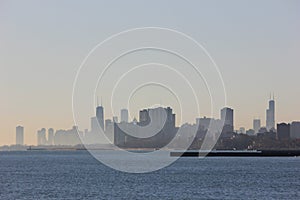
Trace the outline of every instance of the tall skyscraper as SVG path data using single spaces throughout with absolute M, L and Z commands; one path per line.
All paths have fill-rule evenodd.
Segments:
M 99 125 L 102 129 L 103 131 L 104 129 L 104 108 L 101 106 L 97 106 L 96 111 L 96 115 Z
M 47 129 L 43 128 L 42 129 L 37 131 L 37 144 L 40 145 L 46 145 L 46 140 L 47 142 L 46 135 L 46 130 Z
M 125 122 L 128 123 L 128 110 L 126 109 L 122 109 L 121 112 L 120 116 L 121 114 L 121 122 Z
M 260 128 L 261 128 L 261 120 L 259 119 L 254 119 L 253 122 L 253 129 L 255 134 L 257 134 L 258 133 Z
M 113 143 L 114 126 L 114 122 L 112 120 L 108 119 L 106 119 L 105 122 L 105 132 L 106 138 L 107 136 L 109 140 Z
M 92 117 L 91 120 L 91 132 L 93 133 L 97 133 L 99 129 L 99 127 L 97 117 Z
M 221 122 L 224 123 L 222 131 L 222 133 L 229 133 L 234 131 L 234 113 L 233 109 L 226 107 L 221 110 Z
M 16 129 L 16 145 L 24 145 L 24 127 L 20 126 L 17 126 Z
M 54 145 L 54 129 L 53 128 L 49 128 L 48 131 L 48 145 Z
M 269 103 L 269 107 L 266 111 L 266 127 L 268 131 L 276 129 L 275 128 L 275 103 L 274 96 L 273 94 L 273 99 L 270 98 Z

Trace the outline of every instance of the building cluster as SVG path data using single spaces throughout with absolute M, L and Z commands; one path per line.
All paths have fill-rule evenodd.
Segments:
M 114 124 L 114 144 L 120 147 L 133 148 L 160 148 L 165 146 L 172 140 L 176 133 L 175 120 L 175 115 L 170 107 L 165 108 L 159 107 L 158 108 L 148 109 L 141 110 L 139 114 L 139 122 L 133 119 L 133 122 L 129 123 L 126 121 L 122 121 Z
M 42 129 L 37 131 L 37 143 L 39 146 L 43 146 L 50 145 L 50 146 L 55 145 L 76 145 L 81 143 L 80 136 L 79 134 L 84 134 L 75 126 L 73 126 L 72 129 L 66 130 L 57 130 L 55 133 L 53 128 L 49 128 L 48 130 L 48 134 L 47 135 L 46 130 L 47 129 L 43 128 Z
M 83 132 L 78 130 L 76 126 L 69 130 L 59 130 L 55 131 L 51 128 L 48 129 L 48 135 L 45 127 L 37 131 L 37 145 L 75 145 L 83 143 L 86 144 L 99 144 L 103 142 L 103 134 L 99 134 L 102 129 L 105 134 L 108 143 L 113 143 L 122 148 L 160 148 L 171 142 L 177 133 L 177 140 L 172 144 L 180 148 L 180 143 L 193 142 L 195 139 L 201 141 L 206 136 L 212 139 L 225 138 L 229 138 L 233 137 L 237 134 L 243 134 L 260 137 L 267 136 L 273 137 L 279 140 L 300 139 L 300 122 L 284 123 L 277 124 L 275 129 L 275 102 L 274 97 L 269 99 L 269 105 L 266 111 L 266 126 L 262 127 L 260 119 L 253 119 L 253 128 L 248 130 L 242 127 L 237 130 L 234 129 L 234 109 L 226 107 L 221 110 L 219 119 L 209 118 L 205 117 L 201 118 L 196 118 L 196 123 L 192 124 L 186 123 L 177 128 L 175 122 L 176 117 L 171 107 L 163 108 L 162 107 L 154 108 L 144 109 L 139 112 L 139 120 L 133 119 L 130 123 L 127 109 L 120 110 L 120 123 L 116 116 L 111 119 L 105 119 L 104 114 L 104 107 L 101 105 L 96 107 L 96 116 L 91 118 L 91 125 L 90 130 L 87 129 Z M 24 127 L 18 126 L 16 129 L 16 145 L 24 145 Z M 196 138 L 194 137 L 196 132 Z

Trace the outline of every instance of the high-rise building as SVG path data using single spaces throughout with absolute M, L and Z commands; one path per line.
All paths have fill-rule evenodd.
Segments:
M 269 101 L 269 107 L 266 111 L 266 127 L 268 131 L 276 129 L 275 128 L 275 104 L 274 95 L 272 100 L 271 98 Z
M 149 113 L 147 109 L 142 109 L 144 110 L 140 110 L 139 113 L 139 124 L 143 126 L 149 124 L 150 122 L 150 118 Z
M 98 123 L 97 117 L 92 117 L 91 120 L 91 132 L 93 133 L 97 133 L 99 129 L 100 125 Z
M 40 129 L 42 130 L 38 130 L 37 135 L 37 144 L 40 145 L 46 145 L 46 140 L 47 142 L 46 135 L 46 129 L 44 128 Z
M 295 122 L 295 121 L 291 123 L 290 128 L 290 135 L 291 139 L 300 139 L 300 122 Z
M 253 122 L 253 129 L 255 134 L 257 134 L 258 133 L 260 128 L 261 128 L 261 120 L 259 119 L 254 119 Z
M 24 145 L 24 127 L 20 126 L 17 126 L 16 129 L 16 145 Z
M 49 128 L 48 131 L 48 145 L 54 145 L 54 129 L 53 128 Z
M 105 134 L 107 138 L 108 138 L 111 143 L 113 143 L 113 139 L 114 127 L 114 122 L 112 120 L 108 119 L 106 119 L 105 122 Z
M 101 106 L 97 106 L 96 111 L 96 115 L 99 125 L 103 131 L 104 129 L 104 108 Z
M 233 132 L 234 128 L 234 110 L 230 108 L 226 107 L 221 110 L 221 120 L 223 124 L 224 122 L 223 131 L 224 132 Z
M 128 110 L 126 109 L 122 109 L 121 112 L 120 117 L 121 115 L 121 121 L 119 122 L 124 122 L 128 123 Z
M 280 140 L 285 140 L 290 139 L 290 124 L 282 123 L 278 124 L 277 125 L 277 139 Z

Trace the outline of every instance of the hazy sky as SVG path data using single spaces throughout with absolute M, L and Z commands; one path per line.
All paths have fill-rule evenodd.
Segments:
M 274 91 L 276 100 L 276 122 L 300 120 L 300 77 L 300 1 L 295 0 L 245 1 L 139 1 L 42 1 L 0 1 L 0 86 L 1 95 L 0 114 L 0 145 L 15 143 L 15 126 L 20 125 L 25 126 L 25 144 L 36 144 L 36 131 L 41 128 L 67 129 L 73 125 L 72 106 L 71 102 L 73 82 L 80 63 L 89 51 L 97 44 L 111 35 L 130 28 L 149 26 L 165 27 L 178 30 L 191 36 L 204 45 L 218 65 L 224 80 L 227 93 L 227 104 L 235 109 L 235 128 L 242 127 L 251 128 L 253 117 L 260 117 L 265 125 L 265 113 L 269 93 Z M 108 102 L 104 101 L 104 106 L 109 106 Z

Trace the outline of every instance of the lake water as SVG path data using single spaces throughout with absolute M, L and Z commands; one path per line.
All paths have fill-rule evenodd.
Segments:
M 224 158 L 211 157 L 202 159 L 194 158 L 181 158 L 170 166 L 155 172 L 143 174 L 132 174 L 116 171 L 105 166 L 95 159 L 86 151 L 29 151 L 25 152 L 0 152 L 0 199 L 90 199 L 300 199 L 300 158 L 291 157 L 279 158 Z

